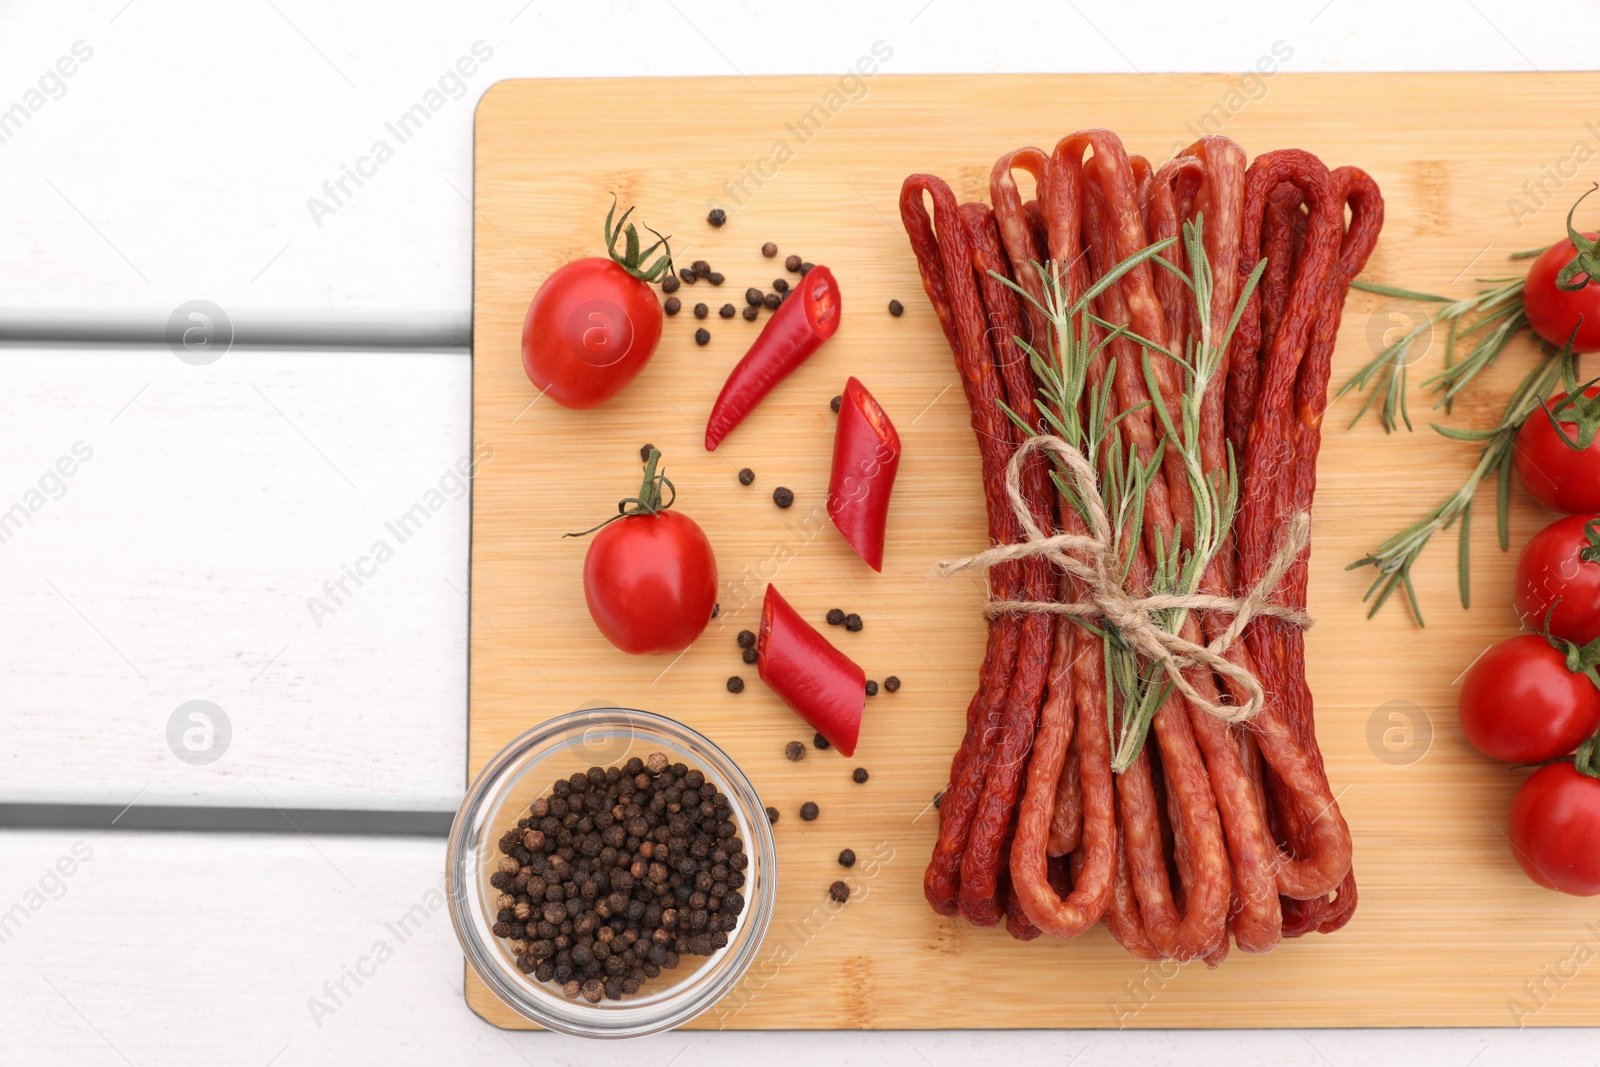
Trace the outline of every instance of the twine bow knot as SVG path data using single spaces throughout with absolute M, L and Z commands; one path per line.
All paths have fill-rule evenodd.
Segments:
M 1261 683 L 1251 672 L 1228 659 L 1226 653 L 1254 617 L 1274 617 L 1305 630 L 1313 624 L 1305 612 L 1271 601 L 1271 595 L 1309 542 L 1310 518 L 1304 510 L 1293 513 L 1264 574 L 1246 594 L 1236 597 L 1201 593 L 1136 595 L 1124 589 L 1114 536 L 1094 469 L 1086 457 L 1058 436 L 1031 436 L 1014 453 L 1005 471 L 1005 491 L 1025 537 L 1020 543 L 1000 545 L 963 559 L 939 563 L 940 576 L 1025 558 L 1044 557 L 1080 583 L 1084 598 L 1071 602 L 996 600 L 985 605 L 988 617 L 1013 613 L 1047 613 L 1083 619 L 1103 618 L 1140 657 L 1160 665 L 1176 689 L 1194 706 L 1227 722 L 1244 722 L 1254 717 L 1265 699 Z M 1046 533 L 1035 523 L 1020 487 L 1020 471 L 1027 456 L 1034 451 L 1050 451 L 1065 466 L 1087 522 L 1088 534 Z M 1196 644 L 1167 628 L 1156 614 L 1173 609 L 1214 611 L 1232 616 L 1229 626 L 1207 645 Z M 1248 695 L 1242 705 L 1218 703 L 1203 696 L 1185 676 L 1185 671 L 1203 666 L 1234 681 Z

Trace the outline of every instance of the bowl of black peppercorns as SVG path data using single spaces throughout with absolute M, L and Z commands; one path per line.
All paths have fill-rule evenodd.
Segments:
M 453 924 L 471 967 L 503 1002 L 543 1027 L 579 1036 L 630 1037 L 671 1029 L 710 1009 L 736 988 L 755 958 L 771 920 L 776 894 L 776 850 L 764 807 L 744 773 L 712 741 L 682 724 L 649 712 L 604 707 L 565 714 L 521 735 L 489 761 L 470 789 L 452 827 L 447 861 Z

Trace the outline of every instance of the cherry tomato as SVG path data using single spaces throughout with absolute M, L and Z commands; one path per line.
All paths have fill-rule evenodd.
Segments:
M 1585 526 L 1600 516 L 1575 515 L 1556 520 L 1528 541 L 1516 567 L 1514 604 L 1524 627 L 1542 631 L 1548 611 L 1551 634 L 1582 645 L 1600 636 L 1600 562 L 1580 559 L 1580 554 L 1591 547 Z
M 1585 449 L 1575 450 L 1565 443 L 1544 411 L 1534 411 L 1525 420 L 1519 431 L 1514 452 L 1514 464 L 1520 479 L 1535 500 L 1548 508 L 1570 514 L 1600 512 L 1600 436 Z M 1577 424 L 1562 420 L 1567 438 L 1577 439 Z M 1553 410 L 1567 395 L 1561 392 L 1547 402 Z M 1600 396 L 1600 385 L 1584 391 L 1587 397 Z
M 1558 347 L 1565 344 L 1575 327 L 1579 327 L 1572 350 L 1578 354 L 1600 351 L 1600 283 L 1593 282 L 1573 292 L 1563 292 L 1555 285 L 1557 274 L 1577 256 L 1577 250 L 1570 237 L 1553 245 L 1536 258 L 1528 273 L 1524 294 L 1524 306 L 1531 328 L 1545 340 Z M 1590 232 L 1586 237 L 1592 241 L 1596 235 Z
M 657 347 L 662 328 L 662 308 L 650 285 L 613 260 L 594 257 L 573 261 L 556 270 L 541 285 L 529 307 L 522 336 L 523 363 L 530 380 L 554 400 L 568 408 L 587 409 L 612 398 L 639 374 Z
M 1538 763 L 1570 753 L 1600 726 L 1600 692 L 1587 677 L 1566 668 L 1565 656 L 1540 635 L 1519 635 L 1493 646 L 1471 666 L 1462 680 L 1458 709 L 1463 731 L 1474 746 L 1486 756 L 1509 763 Z
M 1545 887 L 1580 896 L 1600 895 L 1600 780 L 1581 773 L 1571 762 L 1563 761 L 1540 768 L 1522 784 L 1512 802 L 1508 820 L 1508 835 L 1516 861 L 1533 881 Z
M 717 573 L 713 548 L 700 526 L 680 512 L 664 510 L 653 514 L 630 515 L 613 521 L 595 534 L 584 563 L 584 591 L 589 611 L 598 628 L 614 646 L 627 653 L 675 653 L 688 647 L 706 628 L 716 601 Z

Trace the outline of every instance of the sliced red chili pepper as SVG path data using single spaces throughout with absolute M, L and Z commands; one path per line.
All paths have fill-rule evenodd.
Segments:
M 802 278 L 793 294 L 778 307 L 751 348 L 730 373 L 708 419 L 704 447 L 710 452 L 749 414 L 770 391 L 816 351 L 839 328 L 841 301 L 837 284 L 829 269 L 816 265 Z
M 865 701 L 865 671 L 833 646 L 794 610 L 770 583 L 766 591 L 756 648 L 759 677 L 791 708 L 843 755 L 852 755 L 856 747 Z
M 836 527 L 861 558 L 875 570 L 881 571 L 888 503 L 902 453 L 899 437 L 887 414 L 855 376 L 847 382 L 837 420 L 827 510 Z

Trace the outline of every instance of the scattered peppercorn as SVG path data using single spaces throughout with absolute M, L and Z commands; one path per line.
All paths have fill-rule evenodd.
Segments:
M 852 849 L 846 848 L 841 851 L 838 856 L 838 861 L 841 866 L 846 868 L 850 868 L 854 866 L 856 862 L 856 856 Z
M 831 746 L 830 742 L 819 732 L 814 734 L 813 745 L 817 750 L 828 750 Z
M 711 269 L 709 263 L 703 259 L 691 262 L 691 269 L 695 271 L 698 276 L 705 277 L 710 273 Z
M 844 624 L 847 631 L 852 632 L 860 632 L 863 628 L 863 622 L 859 614 L 851 613 L 845 617 Z
M 709 343 L 711 336 L 708 330 L 702 327 L 696 330 L 694 337 L 697 344 L 703 346 Z
M 774 279 L 772 283 L 772 288 L 781 294 L 789 291 L 789 284 L 787 280 L 780 277 Z
M 719 316 L 725 319 L 731 319 L 736 313 L 736 309 L 734 305 L 730 303 L 725 303 L 719 310 Z
M 830 408 L 835 414 L 839 413 L 842 407 L 842 395 L 836 395 L 830 399 Z
M 742 468 L 738 473 L 738 480 L 740 484 L 748 486 L 754 482 L 755 475 L 752 469 L 748 468 Z
M 673 316 L 679 313 L 682 305 L 680 299 L 675 296 L 667 298 L 663 305 L 664 313 L 669 316 Z
M 498 842 L 503 858 L 492 882 L 500 892 L 494 935 L 508 941 L 518 969 L 538 982 L 555 985 L 567 997 L 594 1003 L 631 996 L 687 956 L 709 956 L 726 946 L 745 906 L 743 891 L 749 859 L 734 821 L 732 801 L 703 774 L 658 752 L 608 768 L 593 767 L 556 782 Z
M 785 748 L 785 755 L 788 760 L 796 762 L 801 760 L 805 757 L 806 751 L 804 744 L 798 741 L 790 741 Z
M 858 784 L 863 784 L 868 781 L 869 775 L 865 768 L 858 767 L 853 771 L 852 776 L 853 781 Z
M 677 276 L 669 273 L 665 277 L 662 282 L 661 287 L 663 291 L 670 294 L 678 290 L 681 284 Z
M 722 272 L 711 271 L 706 276 L 708 281 L 714 286 L 721 286 L 725 280 L 725 276 Z
M 762 245 L 761 252 L 764 257 L 769 258 L 774 258 L 777 254 L 778 248 L 774 242 L 767 242 Z
M 745 320 L 751 322 L 755 321 L 758 316 L 758 306 L 747 306 L 742 310 L 742 315 Z
M 684 284 L 694 284 L 697 280 L 698 274 L 691 268 L 682 268 L 679 272 L 679 276 Z
M 774 310 L 781 304 L 782 300 L 781 296 L 776 292 L 768 292 L 763 299 L 763 306 L 769 310 Z
M 698 319 L 704 319 L 708 316 L 709 310 L 707 303 L 700 302 L 694 305 L 693 310 L 694 316 Z
M 866 696 L 870 697 L 877 696 L 879 689 L 879 684 L 874 680 L 867 680 L 864 687 Z
M 900 679 L 896 676 L 891 675 L 886 678 L 883 683 L 883 688 L 890 693 L 898 692 L 901 684 Z
M 807 801 L 803 804 L 800 810 L 801 818 L 806 821 L 813 821 L 819 816 L 819 809 L 816 803 Z
M 768 805 L 765 809 L 766 815 L 770 824 L 775 824 L 780 819 L 780 813 L 778 809 Z
M 940 808 L 944 794 L 944 791 L 940 791 L 934 795 L 932 802 L 933 806 L 937 811 Z
M 900 317 L 904 311 L 904 305 L 897 299 L 891 299 L 888 304 L 888 310 L 891 315 L 895 317 Z
M 828 611 L 826 615 L 826 620 L 829 625 L 838 626 L 844 623 L 846 615 L 840 608 L 833 608 Z
M 655 448 L 652 444 L 646 443 L 640 447 L 639 451 L 640 457 L 642 462 L 648 462 L 650 454 Z
M 815 265 L 809 262 L 803 262 L 800 264 L 799 271 L 803 277 L 813 269 Z
M 725 210 L 720 208 L 713 208 L 708 214 L 707 219 L 708 223 L 714 227 L 720 228 L 725 224 L 727 217 Z
M 743 691 L 744 687 L 744 682 L 742 678 L 738 676 L 730 676 L 726 684 L 727 690 L 731 693 L 737 694 Z
M 745 648 L 742 653 L 743 662 L 748 665 L 756 664 L 758 660 L 758 654 L 757 649 L 753 648 Z
M 828 891 L 829 896 L 834 902 L 842 904 L 848 901 L 850 894 L 850 888 L 843 880 L 833 882 Z
M 774 502 L 779 508 L 786 509 L 792 505 L 794 500 L 794 495 L 792 491 L 785 487 L 779 486 L 774 490 L 773 495 Z
M 749 306 L 758 307 L 762 305 L 764 294 L 759 288 L 751 287 L 746 290 L 745 296 L 746 302 Z
M 799 271 L 802 263 L 801 258 L 797 255 L 789 255 L 785 260 L 785 267 L 789 272 L 794 273 Z
M 720 602 L 714 602 L 713 608 L 711 614 L 711 618 L 714 619 L 720 614 Z
M 740 631 L 737 635 L 736 639 L 738 646 L 742 649 L 752 648 L 756 643 L 756 635 L 751 631 L 747 629 Z

